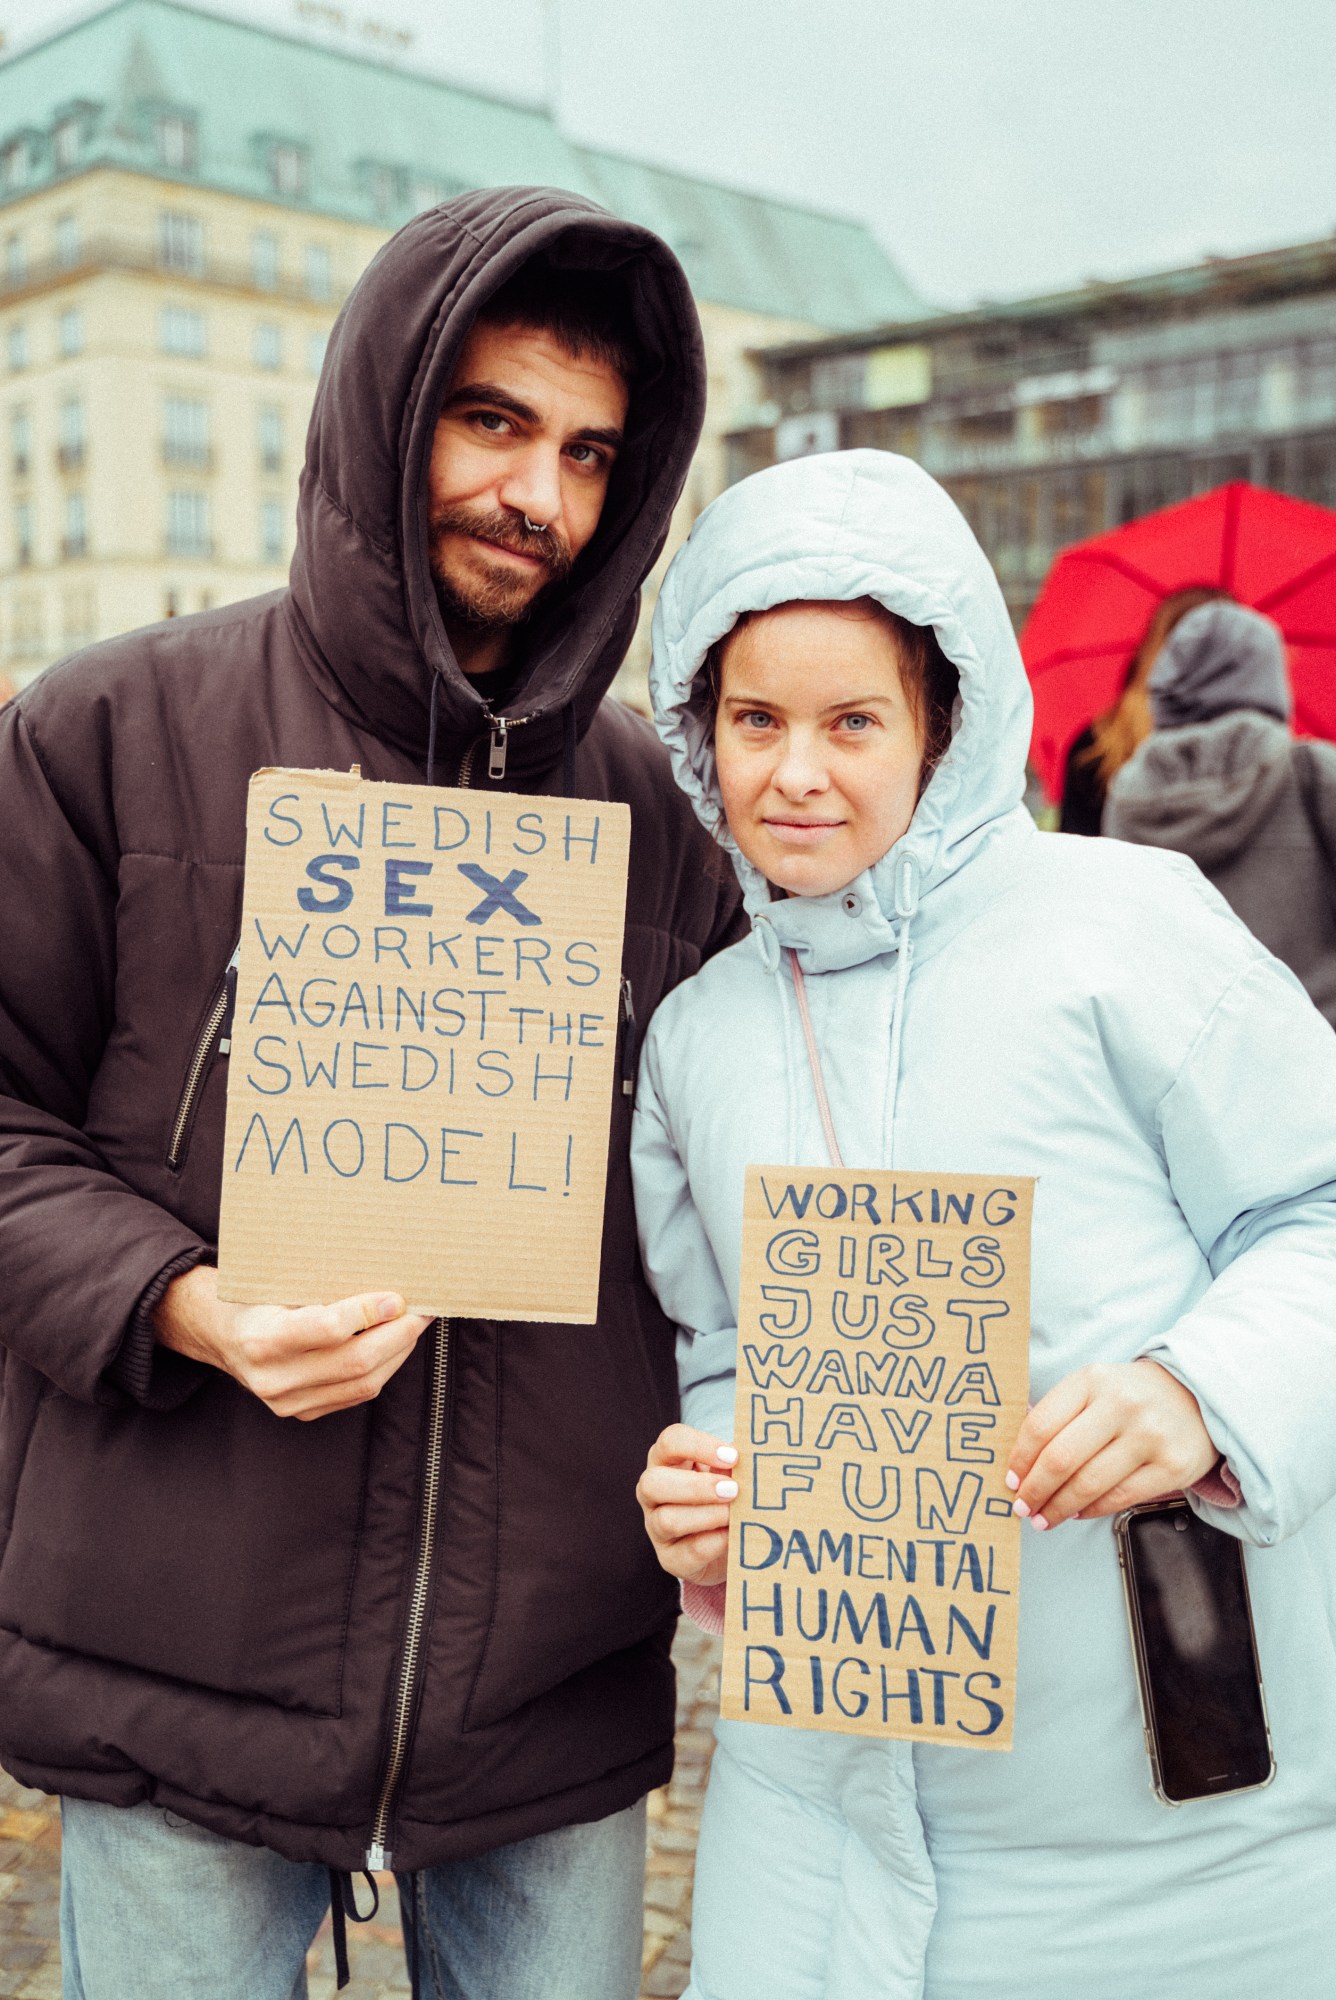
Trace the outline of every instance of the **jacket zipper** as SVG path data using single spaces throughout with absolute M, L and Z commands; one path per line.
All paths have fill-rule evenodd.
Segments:
M 622 1095 L 634 1100 L 637 1076 L 638 1032 L 631 980 L 623 973 L 620 983 L 620 995 L 622 1014 L 622 1033 L 620 1070 Z
M 449 1320 L 443 1317 L 436 1319 L 432 1361 L 422 1499 L 415 1566 L 392 1714 L 389 1744 L 366 1852 L 366 1866 L 373 1874 L 393 1867 L 393 1850 L 389 1840 L 396 1798 L 404 1772 L 415 1714 L 427 1613 L 434 1567 L 435 1541 L 442 1479 L 449 1354 Z M 532 718 L 521 718 L 511 723 L 488 714 L 490 737 L 489 777 L 504 776 L 508 729 Z M 475 756 L 482 739 L 477 737 L 465 748 L 456 778 L 456 786 L 470 789 Z
M 488 745 L 488 781 L 499 784 L 504 778 L 506 771 L 509 733 L 535 719 L 533 715 L 509 718 L 493 716 L 489 710 L 484 710 L 489 732 L 486 737 Z M 476 755 L 484 739 L 480 737 L 471 742 L 464 752 L 456 781 L 457 787 L 468 788 L 472 782 L 472 771 Z
M 235 1002 L 240 946 L 239 939 L 226 966 L 221 985 L 198 1036 L 174 1118 L 166 1160 L 169 1169 L 176 1171 L 181 1165 L 210 1056 L 217 1037 L 217 1053 L 230 1054 L 230 1027 Z
M 435 1322 L 423 1490 L 416 1563 L 394 1706 L 389 1749 L 366 1856 L 366 1867 L 373 1872 L 388 1870 L 393 1866 L 393 1851 L 387 1844 L 394 1803 L 404 1768 L 414 1711 L 432 1573 L 442 1471 L 449 1347 L 449 1320 L 443 1317 Z

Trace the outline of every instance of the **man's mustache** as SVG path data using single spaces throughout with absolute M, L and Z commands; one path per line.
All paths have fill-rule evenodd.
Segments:
M 550 582 L 558 582 L 568 575 L 574 563 L 567 545 L 551 527 L 536 532 L 524 526 L 522 517 L 510 510 L 480 511 L 461 505 L 443 508 L 429 515 L 429 529 L 432 540 L 451 532 L 481 538 L 511 552 L 541 561 L 548 570 Z

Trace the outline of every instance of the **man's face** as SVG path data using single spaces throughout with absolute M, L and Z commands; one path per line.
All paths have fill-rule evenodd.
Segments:
M 478 627 L 500 627 L 524 619 L 542 590 L 564 577 L 597 528 L 625 423 L 629 393 L 618 371 L 605 361 L 571 355 L 550 333 L 530 327 L 482 324 L 474 329 L 460 354 L 435 432 L 428 476 L 429 563 L 445 611 Z

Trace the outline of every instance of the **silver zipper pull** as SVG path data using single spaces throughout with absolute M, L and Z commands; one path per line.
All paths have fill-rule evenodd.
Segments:
M 226 997 L 219 1044 L 219 1054 L 230 1055 L 231 1041 L 231 1030 L 235 1007 L 240 951 L 240 939 L 225 969 L 224 977 Z
M 508 725 L 505 718 L 494 718 L 490 742 L 488 773 L 490 782 L 499 782 L 504 778 L 506 766 Z
M 366 1854 L 366 1867 L 371 1873 L 387 1872 L 392 1866 L 392 1856 L 380 1842 L 373 1842 L 369 1847 Z

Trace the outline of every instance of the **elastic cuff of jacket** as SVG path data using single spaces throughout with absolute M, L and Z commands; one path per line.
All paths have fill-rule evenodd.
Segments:
M 203 1365 L 157 1344 L 152 1315 L 173 1280 L 198 1266 L 216 1264 L 216 1254 L 203 1244 L 180 1253 L 157 1274 L 139 1298 L 121 1349 L 106 1372 L 108 1383 L 145 1408 L 169 1410 L 183 1403 L 203 1379 Z

